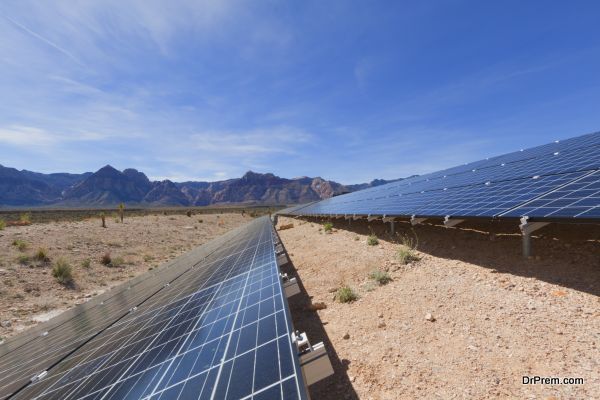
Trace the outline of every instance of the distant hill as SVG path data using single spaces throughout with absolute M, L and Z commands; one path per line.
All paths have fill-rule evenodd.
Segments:
M 93 173 L 73 174 L 63 173 L 45 174 L 5 167 L 0 165 L 0 206 L 42 206 L 95 207 L 116 205 L 121 202 L 131 205 L 174 206 L 203 206 L 217 204 L 287 204 L 302 203 L 324 199 L 337 195 L 391 182 L 377 179 L 369 183 L 353 185 L 344 185 L 318 177 L 303 177 L 291 179 L 282 178 L 270 173 L 263 174 L 250 171 L 240 178 L 211 182 L 198 182 L 194 181 L 177 183 L 168 180 L 160 181 L 150 181 L 144 173 L 133 169 L 118 170 L 108 165 Z

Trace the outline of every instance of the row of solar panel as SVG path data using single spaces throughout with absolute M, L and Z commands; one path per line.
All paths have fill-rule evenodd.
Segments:
M 290 215 L 339 215 L 343 214 L 432 217 L 437 216 L 468 217 L 515 217 L 526 216 L 540 218 L 600 218 L 600 177 L 597 171 L 600 170 L 600 132 L 527 150 L 469 164 L 444 171 L 407 179 L 373 188 L 336 197 L 307 205 L 292 207 L 279 213 Z
M 291 322 L 283 294 L 274 248 L 274 233 L 269 218 L 261 218 L 194 253 L 199 259 L 190 256 L 172 269 L 185 269 L 167 285 L 139 291 L 152 294 L 120 318 L 116 318 L 111 309 L 93 309 L 113 321 L 100 332 L 85 330 L 88 325 L 97 325 L 98 315 L 86 323 L 84 318 L 65 331 L 58 329 L 40 339 L 48 346 L 48 336 L 54 337 L 49 347 L 43 348 L 33 340 L 2 356 L 0 363 L 2 397 L 49 399 L 162 399 L 207 398 L 302 399 L 306 397 L 294 345 L 291 341 Z M 33 375 L 31 371 L 46 371 L 44 378 L 22 383 Z M 80 328 L 88 335 L 81 342 L 76 335 Z M 10 379 L 19 381 L 19 386 L 11 385 Z M 69 341 L 75 341 L 78 345 L 73 349 Z M 58 364 L 45 364 L 50 359 Z

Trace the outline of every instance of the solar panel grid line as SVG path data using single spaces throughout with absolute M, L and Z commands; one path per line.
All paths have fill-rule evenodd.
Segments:
M 121 376 L 124 376 L 141 356 L 142 356 L 142 353 L 140 353 L 137 358 L 137 359 L 133 360 L 133 361 L 126 370 L 122 372 Z M 182 306 L 178 312 L 178 313 L 171 317 L 171 321 L 175 319 L 183 307 L 187 304 L 192 300 L 193 296 L 190 296 L 187 302 Z M 108 394 L 112 388 L 113 386 L 114 388 L 115 383 L 113 383 L 113 385 L 109 387 L 108 391 L 107 392 L 102 398 L 102 399 L 106 399 L 106 394 Z M 145 347 L 151 346 L 154 341 L 158 339 L 158 335 Z M 117 378 L 117 382 L 121 379 Z M 214 273 L 218 270 L 216 270 L 212 272 Z M 148 322 L 152 321 L 151 320 L 151 319 L 147 321 Z M 109 361 L 108 359 L 107 362 Z
M 585 176 L 560 188 L 523 205 L 515 209 L 507 211 L 503 216 L 519 216 L 522 214 L 534 218 L 551 218 L 558 217 L 565 218 L 569 217 L 574 218 L 600 218 L 600 170 L 592 172 Z
M 91 338 L 92 338 L 97 334 L 95 333 L 92 334 L 83 338 L 84 339 L 79 341 L 84 343 Z M 57 350 L 56 346 L 52 346 L 50 351 L 56 352 Z M 47 364 L 46 368 L 43 369 L 47 371 L 48 365 L 53 365 L 55 364 Z M 23 385 L 27 384 L 27 378 L 24 382 L 23 380 Z M 10 375 L 8 374 L 3 374 L 3 375 L 9 377 L 10 379 Z M 69 350 L 69 351 L 64 354 L 67 354 L 73 350 Z M 64 346 L 67 348 L 73 347 L 71 346 Z M 38 368 L 37 371 L 38 373 L 40 370 L 40 368 Z M 47 352 L 42 355 L 47 355 L 48 353 Z M 31 375 L 32 374 L 34 373 L 32 369 Z M 65 339 L 66 342 L 69 339 Z M 3 360 L 3 362 L 6 362 L 6 360 Z M 115 296 L 119 294 L 118 292 Z M 59 348 L 58 348 L 59 351 L 61 349 Z M 3 386 L 6 387 L 6 386 L 7 385 Z M 0 389 L 1 391 L 1 387 Z
M 217 373 L 216 381 L 218 381 L 221 373 L 223 364 L 221 362 L 221 364 Z M 225 348 L 225 353 L 226 353 L 230 342 L 231 336 L 229 336 L 229 338 Z M 255 252 L 253 256 L 253 262 L 256 257 L 256 253 L 258 250 L 258 246 L 256 246 Z M 214 398 L 214 394 L 216 390 L 216 385 L 215 385 L 211 399 Z M 239 308 L 241 305 L 241 300 L 238 305 L 238 311 L 239 313 Z M 234 326 L 236 321 L 237 317 L 237 312 L 234 321 Z M 246 285 L 247 285 L 249 274 L 246 278 Z M 261 238 L 262 236 L 262 231 L 261 233 Z M 260 238 L 259 241 L 260 243 Z
M 512 211 L 516 209 L 524 207 L 551 193 L 559 191 L 563 188 L 582 180 L 589 176 L 594 174 L 597 171 L 593 170 L 587 173 L 561 185 L 556 187 L 551 190 L 536 197 L 530 200 L 512 208 L 508 209 L 497 216 L 503 216 L 508 214 Z
M 218 294 L 219 288 L 223 286 L 224 282 L 221 282 L 218 286 L 218 287 L 215 291 L 215 296 L 217 292 Z M 243 251 L 240 251 L 237 258 L 235 262 L 237 262 L 242 255 L 243 255 Z M 202 316 L 201 316 L 196 320 L 196 324 L 200 321 L 201 321 Z M 124 375 L 129 371 L 127 370 L 123 372 L 122 375 Z M 217 272 L 219 270 L 217 268 L 213 273 L 213 274 Z M 188 340 L 190 336 L 189 335 L 186 337 L 186 341 Z M 102 397 L 103 399 L 106 398 L 106 395 Z M 184 304 L 182 308 L 186 306 Z M 118 382 L 121 379 L 117 379 Z M 160 382 L 157 383 L 157 384 L 158 385 Z M 185 346 L 185 341 L 184 344 Z M 109 391 L 110 393 L 110 388 Z

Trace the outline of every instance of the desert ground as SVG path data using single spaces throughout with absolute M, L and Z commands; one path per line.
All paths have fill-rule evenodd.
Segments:
M 116 285 L 151 269 L 250 220 L 249 216 L 235 213 L 222 214 L 166 215 L 126 216 L 122 224 L 113 217 L 106 217 L 106 228 L 102 228 L 100 218 L 91 218 L 81 221 L 64 221 L 32 224 L 27 226 L 10 226 L 0 231 L 0 341 L 48 319 Z M 60 284 L 52 274 L 53 267 L 59 259 L 65 262 L 72 268 L 73 281 L 69 284 Z M 37 259 L 36 254 L 43 248 L 48 259 Z M 102 257 L 110 255 L 110 265 L 102 264 Z
M 280 218 L 278 226 L 293 224 L 293 228 L 278 231 L 291 261 L 283 268 L 298 277 L 303 293 L 291 298 L 290 303 L 295 328 L 307 332 L 310 342 L 325 341 L 336 374 L 310 387 L 312 397 L 316 399 L 555 399 L 600 399 L 600 235 L 597 228 L 582 226 L 550 226 L 534 239 L 535 258 L 522 258 L 520 235 L 489 233 L 479 230 L 420 225 L 411 229 L 410 224 L 397 224 L 397 236 L 386 235 L 383 223 L 335 220 L 330 234 L 324 231 L 323 222 Z M 523 376 L 584 378 L 583 385 L 523 385 Z M 401 236 L 411 237 L 417 249 L 414 253 L 420 260 L 404 264 L 399 261 L 398 251 L 402 246 Z M 343 303 L 337 300 L 336 290 L 343 285 L 349 285 L 359 296 L 355 302 Z M 383 286 L 368 277 L 373 270 L 385 271 L 393 280 Z M 378 236 L 378 245 L 367 245 L 367 238 L 371 230 Z

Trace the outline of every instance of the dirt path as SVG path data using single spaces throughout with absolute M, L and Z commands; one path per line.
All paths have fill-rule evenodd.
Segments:
M 107 218 L 107 228 L 102 228 L 98 219 L 75 222 L 56 222 L 17 227 L 8 227 L 0 232 L 0 340 L 16 334 L 31 326 L 49 319 L 62 311 L 85 301 L 93 296 L 182 254 L 189 250 L 242 224 L 251 219 L 238 214 L 226 214 L 186 215 L 153 215 L 125 218 L 123 225 Z M 73 287 L 62 286 L 52 275 L 53 263 L 62 258 L 73 268 Z M 49 260 L 45 262 L 34 259 L 35 253 L 41 248 L 46 249 Z M 101 258 L 106 254 L 110 255 L 112 266 L 102 265 Z M 21 250 L 18 243 L 24 243 Z
M 359 398 L 364 399 L 472 399 L 501 398 L 530 399 L 585 399 L 600 398 L 600 245 L 597 240 L 555 240 L 537 241 L 535 246 L 541 258 L 525 261 L 520 255 L 520 240 L 518 236 L 489 237 L 480 233 L 424 226 L 417 227 L 421 261 L 402 266 L 397 257 L 398 244 L 387 240 L 381 233 L 378 246 L 367 246 L 367 225 L 353 222 L 353 231 L 335 228 L 332 234 L 324 233 L 320 224 L 280 218 L 279 225 L 293 223 L 294 227 L 279 233 L 308 296 L 291 299 L 290 304 L 296 328 L 307 331 L 313 342 L 324 340 L 329 344 L 336 375 L 310 387 L 313 397 L 319 399 Z M 523 375 L 547 377 L 582 377 L 585 381 L 584 385 L 523 385 Z M 333 299 L 335 290 L 343 284 L 351 286 L 360 296 L 356 302 L 343 304 Z M 372 270 L 387 270 L 393 281 L 380 287 L 367 277 Z M 327 309 L 310 312 L 307 307 L 309 295 L 313 303 L 325 302 Z M 399 227 L 399 231 L 413 234 L 408 228 Z

